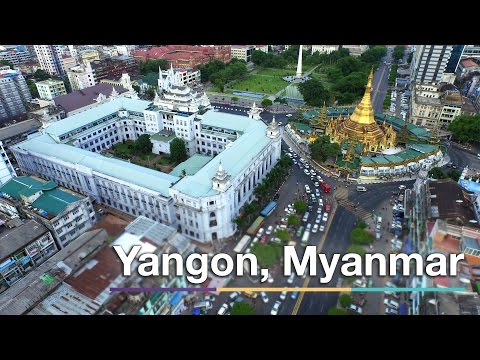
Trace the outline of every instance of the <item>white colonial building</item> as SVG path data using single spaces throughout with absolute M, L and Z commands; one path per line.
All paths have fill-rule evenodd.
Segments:
M 190 88 L 176 84 L 175 79 L 160 79 L 161 95 L 157 95 L 154 102 L 112 96 L 105 102 L 95 107 L 54 123 L 28 140 L 11 147 L 20 167 L 25 174 L 37 175 L 89 196 L 99 202 L 134 216 L 143 215 L 151 219 L 175 226 L 188 237 L 203 242 L 230 237 L 236 230 L 233 220 L 238 214 L 242 205 L 253 200 L 253 191 L 277 162 L 280 157 L 280 133 L 275 120 L 268 126 L 261 121 L 259 114 L 262 110 L 254 106 L 247 116 L 227 114 L 209 110 L 210 104 L 205 94 L 201 95 L 192 92 Z M 192 158 L 179 165 L 186 169 L 181 175 L 175 170 L 170 174 L 146 168 L 99 153 L 122 140 L 135 139 L 146 133 L 150 134 L 154 148 L 161 152 L 168 147 L 159 136 L 165 136 L 170 141 L 175 137 L 182 138 L 186 143 Z

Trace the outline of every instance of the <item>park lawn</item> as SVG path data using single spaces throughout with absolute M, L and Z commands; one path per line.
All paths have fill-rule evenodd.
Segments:
M 122 155 L 129 158 L 133 156 L 133 148 L 134 141 L 130 140 L 126 141 L 124 142 L 126 143 L 118 143 L 114 145 L 112 150 L 115 155 L 120 156 Z
M 289 84 L 281 78 L 285 76 L 290 75 L 294 75 L 294 72 L 282 69 L 266 68 L 260 70 L 255 74 L 251 74 L 246 78 L 238 82 L 231 87 L 232 89 L 237 90 L 248 91 L 252 92 L 270 94 L 274 94 L 286 87 Z

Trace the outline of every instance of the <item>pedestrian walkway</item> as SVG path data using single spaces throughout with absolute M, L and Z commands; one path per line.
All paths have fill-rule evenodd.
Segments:
M 335 191 L 335 198 L 338 200 L 347 200 L 348 198 L 348 189 L 345 187 L 342 186 L 336 190 Z
M 338 205 L 343 207 L 355 215 L 359 218 L 365 221 L 366 221 L 372 218 L 372 214 L 370 211 L 366 210 L 359 206 L 358 206 L 352 202 L 345 199 L 339 199 L 341 200 L 337 200 Z

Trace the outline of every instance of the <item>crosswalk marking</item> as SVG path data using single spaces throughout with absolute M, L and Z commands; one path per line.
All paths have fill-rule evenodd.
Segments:
M 338 201 L 338 205 L 343 207 L 358 217 L 364 220 L 366 220 L 370 219 L 372 215 L 371 212 L 359 206 L 355 207 L 355 204 L 345 199 L 341 199 Z

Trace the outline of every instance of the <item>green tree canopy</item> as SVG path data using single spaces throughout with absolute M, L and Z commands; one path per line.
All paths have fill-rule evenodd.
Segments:
M 358 227 L 357 227 L 353 229 L 351 233 L 350 238 L 353 244 L 362 245 L 367 245 L 372 243 L 373 241 L 373 236 L 370 234 L 365 230 Z
M 349 307 L 352 303 L 352 298 L 349 294 L 345 294 L 345 293 L 341 295 L 340 294 L 339 301 L 340 303 L 343 308 L 345 308 Z
M 405 48 L 405 46 L 403 45 L 396 45 L 394 49 L 392 55 L 392 56 L 397 62 L 401 59 L 402 59 L 404 54 Z
M 462 115 L 456 117 L 450 124 L 448 129 L 452 132 L 456 140 L 463 143 L 480 142 L 480 115 L 476 115 L 472 116 L 468 115 Z
M 151 143 L 150 139 L 150 135 L 146 134 L 141 134 L 135 142 L 134 147 L 134 149 L 137 154 L 148 154 L 152 153 L 153 144 Z
M 348 253 L 353 253 L 357 254 L 361 256 L 364 256 L 367 252 L 362 246 L 358 245 L 351 245 L 347 250 Z
M 387 49 L 384 45 L 380 45 L 378 46 L 374 46 L 370 48 L 361 55 L 361 59 L 367 63 L 369 64 L 373 64 L 377 62 L 383 57 L 387 54 Z
M 168 64 L 167 60 L 163 59 L 150 59 L 143 62 L 139 62 L 139 68 L 141 75 L 145 75 L 152 72 L 157 73 L 159 73 L 159 67 L 163 70 L 167 69 Z
M 428 172 L 428 176 L 437 179 L 443 179 L 447 178 L 447 177 L 442 168 L 438 167 L 434 167 Z
M 272 105 L 272 101 L 269 99 L 268 98 L 264 98 L 261 103 L 262 106 L 267 107 Z
M 255 315 L 255 308 L 251 305 L 245 302 L 235 302 L 231 310 L 231 315 Z
M 240 99 L 238 97 L 234 96 L 231 98 L 231 99 L 232 102 L 236 102 Z
M 173 161 L 177 163 L 183 162 L 184 161 L 188 158 L 187 154 L 186 147 L 184 140 L 179 138 L 174 138 L 170 143 L 170 156 Z
M 288 226 L 296 227 L 297 226 L 300 224 L 300 220 L 298 216 L 292 214 L 288 216 Z
M 311 106 L 319 106 L 323 105 L 323 103 L 329 99 L 329 93 L 324 87 L 321 81 L 317 79 L 313 78 L 311 79 L 299 84 L 298 88 L 304 99 L 307 104 Z
M 447 174 L 451 179 L 457 182 L 458 182 L 459 178 L 460 178 L 461 174 L 458 170 L 454 169 L 451 169 Z
M 13 65 L 10 61 L 6 60 L 0 60 L 0 65 L 3 66 L 8 66 L 12 69 L 13 69 Z
M 344 309 L 333 307 L 335 308 L 330 308 L 328 311 L 328 315 L 349 315 L 349 313 Z
M 307 208 L 307 204 L 302 200 L 296 200 L 294 203 L 294 209 L 295 209 L 297 213 L 301 214 L 306 212 Z
M 269 267 L 273 265 L 279 259 L 283 252 L 283 248 L 281 245 L 273 243 L 269 244 L 261 244 L 257 242 L 253 245 L 251 249 L 251 253 L 257 257 L 257 260 L 261 267 Z
M 340 153 L 340 148 L 339 144 L 335 143 L 331 143 L 329 136 L 325 135 L 318 137 L 314 142 L 309 144 L 310 149 L 312 158 L 319 162 L 325 162 L 328 158 L 336 156 Z
M 291 238 L 289 233 L 288 230 L 284 229 L 277 229 L 275 233 L 276 237 L 277 237 L 281 240 L 283 244 L 287 244 L 290 240 Z
M 45 70 L 41 69 L 37 69 L 33 75 L 33 78 L 34 76 L 35 80 L 40 81 L 46 80 L 51 78 L 51 77 Z
M 32 96 L 32 98 L 38 98 L 39 96 L 38 90 L 35 84 L 35 82 L 29 79 L 27 80 L 26 81 L 27 85 Z

